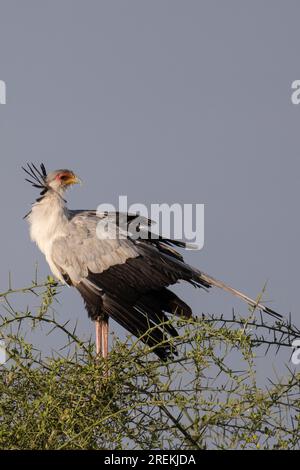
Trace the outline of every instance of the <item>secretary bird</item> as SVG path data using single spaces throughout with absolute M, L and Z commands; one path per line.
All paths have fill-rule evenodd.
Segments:
M 64 197 L 65 189 L 81 181 L 71 170 L 61 169 L 47 174 L 44 164 L 38 168 L 33 164 L 28 164 L 24 170 L 30 178 L 25 179 L 35 187 L 42 190 L 40 196 L 33 205 L 29 213 L 25 216 L 29 222 L 31 239 L 35 242 L 45 257 L 54 276 L 63 283 L 76 288 L 83 298 L 88 315 L 96 324 L 96 353 L 106 358 L 108 353 L 108 322 L 109 316 L 134 335 L 150 346 L 161 360 L 165 360 L 175 351 L 165 338 L 177 337 L 177 331 L 168 321 L 167 313 L 188 318 L 192 316 L 192 309 L 167 287 L 183 280 L 196 287 L 209 288 L 213 286 L 220 288 L 243 300 L 250 306 L 267 313 L 278 319 L 280 315 L 266 306 L 207 274 L 186 264 L 182 256 L 173 247 L 186 248 L 185 242 L 161 237 L 151 238 L 150 222 L 136 215 L 110 212 L 99 213 L 93 210 L 69 210 Z M 137 238 L 130 236 L 130 231 L 124 230 L 124 222 L 127 228 L 136 221 L 143 236 Z M 111 227 L 115 228 L 114 233 L 118 236 L 110 236 Z

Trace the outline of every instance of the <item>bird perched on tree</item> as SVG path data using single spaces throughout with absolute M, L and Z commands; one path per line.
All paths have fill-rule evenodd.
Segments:
M 81 180 L 71 171 L 63 168 L 47 174 L 44 164 L 38 168 L 33 164 L 28 164 L 24 170 L 31 179 L 26 178 L 33 186 L 42 190 L 41 195 L 33 205 L 30 212 L 25 216 L 29 222 L 31 238 L 43 253 L 53 274 L 61 282 L 75 287 L 83 298 L 89 317 L 96 323 L 96 351 L 106 358 L 108 351 L 108 322 L 109 316 L 135 336 L 142 338 L 163 361 L 170 355 L 172 349 L 165 337 L 177 337 L 177 331 L 168 321 L 168 313 L 188 318 L 192 315 L 191 308 L 167 287 L 183 280 L 197 287 L 209 288 L 213 286 L 220 288 L 242 299 L 252 307 L 257 308 L 277 318 L 282 316 L 269 308 L 199 270 L 188 265 L 173 247 L 186 247 L 184 242 L 161 237 L 151 238 L 150 222 L 145 219 L 141 222 L 137 215 L 105 212 L 101 213 L 89 210 L 68 210 L 64 196 L 66 189 Z M 130 231 L 124 230 L 124 222 L 127 228 L 136 220 L 143 235 L 139 238 L 130 236 Z M 115 228 L 114 236 L 110 236 L 110 228 Z M 145 334 L 150 328 L 152 333 Z

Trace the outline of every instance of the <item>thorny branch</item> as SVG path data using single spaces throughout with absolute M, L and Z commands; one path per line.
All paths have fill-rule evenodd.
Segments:
M 93 341 L 84 341 L 72 321 L 61 321 L 57 300 L 59 286 L 49 277 L 46 282 L 34 281 L 29 287 L 13 289 L 10 281 L 8 289 L 0 294 L 0 338 L 5 340 L 9 361 L 0 367 L 0 448 L 5 449 L 88 449 L 121 449 L 125 448 L 142 449 L 262 448 L 299 449 L 300 435 L 299 413 L 300 405 L 299 373 L 291 367 L 286 368 L 282 377 L 272 378 L 262 386 L 257 384 L 255 351 L 261 347 L 269 360 L 281 361 L 280 351 L 291 347 L 292 341 L 300 336 L 300 331 L 292 322 L 291 317 L 284 321 L 271 323 L 256 311 L 245 319 L 233 312 L 231 318 L 220 315 L 203 315 L 189 320 L 171 319 L 165 323 L 174 323 L 181 333 L 173 341 L 178 353 L 162 364 L 153 356 L 151 349 L 135 339 L 128 338 L 124 343 L 115 337 L 108 360 L 95 361 Z M 36 332 L 40 341 L 41 335 L 60 338 L 62 346 L 49 357 L 37 342 Z M 15 305 L 25 300 L 24 294 L 39 304 L 21 309 Z M 109 376 L 103 374 L 107 367 L 110 372 Z

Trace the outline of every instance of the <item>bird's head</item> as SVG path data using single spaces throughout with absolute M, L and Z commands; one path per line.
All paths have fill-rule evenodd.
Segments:
M 72 185 L 74 184 L 81 183 L 80 179 L 77 177 L 73 171 L 66 169 L 62 169 L 56 170 L 47 174 L 44 164 L 41 164 L 39 170 L 33 163 L 27 164 L 27 168 L 23 168 L 27 175 L 29 175 L 31 179 L 25 178 L 30 183 L 35 187 L 41 189 L 41 195 L 44 195 L 47 191 L 52 190 L 57 192 L 62 193 Z
M 62 169 L 51 172 L 47 175 L 46 179 L 46 183 L 49 188 L 52 189 L 56 191 L 63 192 L 67 189 L 72 185 L 76 184 L 81 183 L 80 179 L 77 177 L 73 171 L 66 169 Z

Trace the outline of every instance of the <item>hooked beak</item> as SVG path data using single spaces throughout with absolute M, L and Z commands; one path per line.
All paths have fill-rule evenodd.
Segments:
M 70 185 L 76 184 L 80 184 L 81 186 L 82 182 L 82 181 L 77 175 L 73 174 L 68 178 L 69 179 L 65 181 L 65 184 Z
M 73 184 L 77 184 L 82 185 L 83 183 L 81 179 L 77 176 L 75 174 L 75 180 Z

